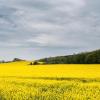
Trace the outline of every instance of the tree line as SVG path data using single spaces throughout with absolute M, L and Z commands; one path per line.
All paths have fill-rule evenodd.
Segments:
M 64 56 L 51 57 L 37 60 L 37 61 L 44 62 L 47 64 L 100 64 L 100 50 L 94 50 L 96 51 L 88 52 L 87 52 L 76 54 Z

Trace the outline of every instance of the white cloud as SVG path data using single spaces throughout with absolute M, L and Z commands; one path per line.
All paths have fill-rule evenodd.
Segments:
M 32 39 L 29 39 L 28 42 L 31 42 L 36 43 L 41 46 L 58 46 L 62 44 L 61 38 L 58 36 L 56 36 L 48 34 L 41 34 L 36 37 Z

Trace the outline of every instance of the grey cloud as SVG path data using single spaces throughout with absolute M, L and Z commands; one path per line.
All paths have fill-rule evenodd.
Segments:
M 48 0 L 20 0 L 9 0 L 9 2 L 6 0 L 0 0 L 0 47 L 5 48 L 10 48 L 8 49 L 15 48 L 19 48 L 19 51 L 18 49 L 14 50 L 15 52 L 20 51 L 21 48 L 25 48 L 29 51 L 30 48 L 36 48 L 40 49 L 34 52 L 37 54 L 41 52 L 43 53 L 40 57 L 45 56 L 49 56 L 54 54 L 53 51 L 56 52 L 56 55 L 63 54 L 78 52 L 89 50 L 98 49 L 100 46 L 99 47 L 100 39 L 100 16 L 99 12 L 100 6 L 99 0 Z M 26 56 L 29 58 L 30 54 Z M 37 57 L 39 57 L 39 55 L 34 55 Z M 20 53 L 22 56 L 24 55 Z

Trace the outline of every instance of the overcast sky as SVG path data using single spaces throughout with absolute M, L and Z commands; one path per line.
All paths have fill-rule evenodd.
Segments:
M 40 58 L 45 57 L 60 55 L 64 55 L 87 51 L 98 49 L 100 48 L 100 0 L 0 0 L 0 60 L 3 59 L 10 60 L 16 57 L 26 59 L 36 59 Z

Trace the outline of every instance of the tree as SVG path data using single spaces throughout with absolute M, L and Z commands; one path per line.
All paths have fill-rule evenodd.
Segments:
M 85 60 L 86 63 L 89 64 L 93 64 L 97 63 L 97 58 L 95 54 L 93 53 L 88 55 L 87 56 Z

